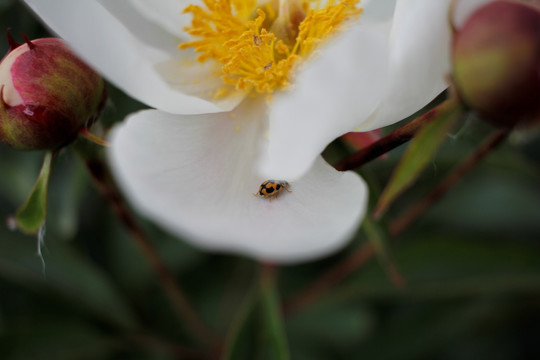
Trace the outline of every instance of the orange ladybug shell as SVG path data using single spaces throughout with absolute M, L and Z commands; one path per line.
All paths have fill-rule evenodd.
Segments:
M 255 195 L 266 198 L 270 198 L 278 197 L 279 193 L 284 189 L 289 192 L 291 192 L 289 189 L 290 184 L 286 181 L 280 180 L 265 180 L 260 186 L 259 191 Z

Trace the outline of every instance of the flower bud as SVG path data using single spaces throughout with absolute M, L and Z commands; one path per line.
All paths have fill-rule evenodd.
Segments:
M 62 40 L 55 38 L 46 38 L 29 41 L 22 45 L 16 44 L 8 34 L 11 46 L 11 50 L 0 63 L 0 141 L 17 149 L 26 150 L 55 149 L 67 144 L 75 139 L 78 133 L 83 127 L 88 126 L 96 119 L 105 102 L 106 92 L 103 79 L 71 51 Z
M 519 123 L 524 124 L 540 120 L 540 7 L 531 3 L 504 0 L 492 2 L 480 8 L 469 17 L 463 27 L 456 32 L 453 43 L 453 79 L 459 94 L 464 103 L 486 120 L 497 126 L 511 127 Z

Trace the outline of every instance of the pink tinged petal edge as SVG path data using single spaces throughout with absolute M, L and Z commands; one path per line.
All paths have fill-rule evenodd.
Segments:
M 173 77 L 170 83 L 168 74 L 157 68 L 161 64 L 171 59 L 171 54 L 178 53 L 176 60 L 180 63 L 183 59 L 192 60 L 193 56 L 190 52 L 182 52 L 176 48 L 180 40 L 144 21 L 127 2 L 99 2 L 95 0 L 24 0 L 32 8 L 53 31 L 64 37 L 75 51 L 112 82 L 134 98 L 148 105 L 168 112 L 185 114 L 214 113 L 232 109 L 240 100 L 217 103 L 203 99 L 196 95 L 188 95 L 193 91 L 188 83 L 182 85 Z M 203 72 L 199 76 L 203 81 L 208 80 L 213 81 L 214 76 Z M 193 67 L 194 72 L 199 70 Z
M 384 35 L 374 31 L 368 26 L 355 25 L 331 41 L 317 53 L 314 59 L 306 63 L 297 76 L 292 91 L 283 93 L 275 98 L 271 109 L 268 138 L 268 151 L 263 153 L 259 165 L 259 170 L 262 175 L 273 178 L 296 179 L 304 174 L 327 145 L 337 137 L 354 129 L 360 120 L 367 118 L 378 107 L 388 83 L 388 51 Z
M 450 65 L 450 30 L 447 17 L 450 0 L 398 0 L 396 6 L 390 37 L 390 83 L 384 101 L 370 119 L 359 124 L 358 128 L 362 131 L 367 131 L 389 125 L 401 120 L 417 111 L 426 105 L 446 88 L 445 76 L 449 73 Z
M 0 101 L 2 101 L 6 104 L 10 106 L 17 106 L 23 103 L 23 99 L 15 87 L 13 81 L 12 67 L 18 58 L 18 57 L 31 50 L 26 46 L 22 45 L 17 48 L 11 51 L 9 57 L 7 56 L 1 61 L 0 66 L 0 89 L 3 88 L 2 93 L 3 97 Z
M 291 194 L 284 191 L 278 198 L 271 201 L 253 195 L 266 178 L 259 177 L 253 171 L 266 123 L 265 111 L 261 102 L 247 101 L 233 114 L 213 114 L 194 116 L 179 116 L 151 110 L 135 113 L 113 131 L 108 156 L 117 179 L 128 197 L 139 211 L 168 230 L 195 245 L 209 250 L 243 254 L 262 260 L 283 263 L 293 263 L 321 257 L 339 249 L 347 243 L 365 215 L 367 203 L 367 188 L 363 180 L 354 172 L 337 172 L 319 157 L 303 178 L 290 183 Z

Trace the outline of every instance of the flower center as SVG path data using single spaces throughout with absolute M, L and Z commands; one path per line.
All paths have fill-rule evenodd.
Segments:
M 275 0 L 259 6 L 256 0 L 203 0 L 206 8 L 195 5 L 188 6 L 183 12 L 193 14 L 192 24 L 184 30 L 199 40 L 179 44 L 180 49 L 192 48 L 199 53 L 198 61 L 203 62 L 212 59 L 221 64 L 222 78 L 225 84 L 232 86 L 238 90 L 269 94 L 278 89 L 285 89 L 290 85 L 295 68 L 300 61 L 312 53 L 322 41 L 337 30 L 348 20 L 357 18 L 363 10 L 356 7 L 360 0 L 327 0 L 323 6 L 320 0 L 281 0 L 278 7 Z M 225 95 L 228 91 L 221 89 L 215 96 Z

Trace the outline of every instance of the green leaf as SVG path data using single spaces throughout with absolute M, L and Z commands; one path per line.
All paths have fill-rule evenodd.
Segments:
M 285 360 L 290 358 L 287 340 L 284 327 L 279 298 L 275 284 L 274 279 L 265 279 L 263 278 L 261 282 L 261 292 L 262 310 L 266 327 L 266 341 L 268 345 L 268 359 L 280 359 Z
M 44 259 L 45 271 L 43 271 L 41 262 L 35 253 L 35 242 L 25 241 L 24 236 L 16 232 L 8 232 L 4 229 L 0 229 L 0 277 L 15 284 L 62 301 L 86 312 L 99 319 L 117 327 L 131 329 L 136 329 L 138 326 L 129 306 L 112 281 L 108 278 L 106 274 L 85 258 L 72 250 L 66 243 L 49 241 L 47 245 L 48 252 Z
M 375 217 L 380 217 L 395 199 L 413 183 L 424 169 L 434 157 L 436 153 L 443 143 L 447 135 L 464 111 L 460 104 L 452 100 L 448 100 L 439 106 L 439 111 L 435 118 L 421 129 L 412 141 L 399 164 L 395 170 L 389 182 L 379 200 L 374 213 Z
M 0 2 L 0 11 L 4 11 L 9 8 L 9 7 L 13 5 L 14 1 L 15 0 L 2 0 L 4 1 Z
M 1 307 L 0 310 L 0 336 L 2 336 L 5 331 L 5 329 L 4 316 Z
M 399 272 L 388 249 L 388 237 L 386 233 L 380 225 L 374 222 L 369 217 L 365 217 L 363 224 L 363 229 L 367 236 L 368 240 L 374 248 L 380 262 L 393 282 L 396 287 L 404 287 L 405 281 Z
M 225 341 L 225 353 L 224 360 L 230 360 L 249 359 L 252 354 L 255 350 L 252 345 L 255 342 L 253 330 L 255 329 L 255 311 L 257 300 L 257 295 L 255 291 L 251 291 L 241 305 L 237 314 L 231 325 L 229 332 Z
M 320 301 L 312 306 L 305 308 L 301 311 L 293 313 L 291 317 L 287 318 L 287 328 L 291 341 L 291 359 L 323 360 L 339 358 L 351 358 L 346 356 L 355 344 L 369 336 L 376 323 L 368 307 L 363 306 L 357 301 L 348 303 L 327 301 Z
M 468 175 L 466 181 L 462 181 L 453 188 L 450 196 L 444 197 L 439 204 L 426 213 L 422 221 L 430 223 L 433 228 L 442 227 L 451 222 L 452 226 L 471 233 L 477 232 L 483 238 L 486 232 L 517 239 L 532 238 L 540 239 L 540 214 L 538 207 L 540 196 L 539 179 L 530 175 L 517 176 L 515 171 L 510 172 L 504 167 L 496 167 L 486 162 L 478 166 L 476 170 Z M 499 158 L 500 151 L 487 159 Z
M 8 330 L 5 336 L 0 339 L 0 359 L 20 360 L 30 359 L 39 360 L 53 359 L 57 360 L 86 359 L 111 359 L 119 350 L 129 348 L 125 341 L 101 334 L 99 330 L 82 321 L 58 319 L 39 319 L 39 321 L 28 322 L 28 320 L 18 324 Z
M 241 307 L 228 335 L 225 346 L 225 360 L 237 360 L 241 359 L 252 360 L 272 360 L 277 359 L 286 360 L 290 358 L 289 349 L 278 295 L 272 270 L 264 267 L 258 288 L 250 293 Z
M 372 360 L 405 360 L 428 359 L 503 359 L 519 358 L 519 352 L 512 351 L 508 352 L 505 348 L 512 341 L 498 336 L 506 327 L 510 332 L 515 331 L 511 318 L 516 307 L 519 303 L 507 303 L 503 300 L 486 297 L 447 303 L 443 302 L 429 302 L 418 304 L 404 304 L 398 309 L 390 309 L 384 320 L 378 324 L 376 331 L 369 337 L 357 343 L 353 353 L 360 354 L 365 358 Z M 459 351 L 459 346 L 466 346 L 465 354 Z M 485 340 L 489 340 L 487 344 L 482 344 Z M 478 344 L 485 349 L 478 348 Z
M 19 229 L 26 234 L 37 234 L 45 222 L 47 201 L 47 191 L 54 155 L 52 152 L 47 152 L 45 156 L 42 168 L 38 178 L 27 200 L 23 206 L 19 208 L 16 214 L 16 222 Z
M 474 233 L 466 236 L 461 233 L 452 234 L 448 231 L 444 234 L 438 233 L 415 233 L 414 238 L 399 245 L 395 252 L 395 257 L 403 275 L 407 280 L 407 286 L 402 289 L 397 289 L 385 280 L 385 274 L 376 263 L 372 263 L 353 275 L 347 283 L 332 292 L 329 297 L 346 301 L 370 298 L 401 299 L 448 299 L 472 296 L 512 293 L 536 293 L 540 285 L 540 264 L 538 257 L 540 246 L 533 242 L 525 240 L 521 241 L 511 236 L 507 238 L 495 235 L 481 240 Z

